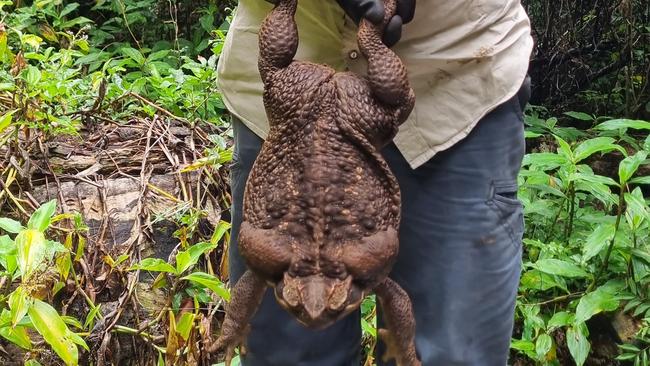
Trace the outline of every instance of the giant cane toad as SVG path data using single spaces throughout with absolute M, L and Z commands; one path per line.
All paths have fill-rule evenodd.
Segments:
M 272 287 L 278 302 L 306 326 L 316 328 L 327 326 L 358 308 L 364 297 L 374 291 L 381 303 L 387 328 L 379 331 L 389 350 L 388 356 L 396 359 L 398 366 L 418 366 L 414 342 L 415 324 L 410 300 L 404 290 L 388 276 L 398 252 L 398 229 L 400 218 L 400 194 L 397 182 L 379 152 L 394 136 L 413 108 L 415 96 L 409 84 L 405 67 L 397 56 L 381 42 L 383 28 L 362 19 L 358 33 L 358 45 L 368 61 L 368 74 L 365 78 L 349 72 L 338 72 L 327 66 L 293 60 L 299 42 L 294 17 L 298 0 L 277 0 L 275 7 L 262 24 L 259 37 L 260 55 L 258 67 L 264 84 L 264 102 L 271 129 L 249 176 L 244 199 L 244 218 L 239 235 L 239 247 L 249 269 L 233 288 L 231 301 L 227 306 L 221 336 L 207 348 L 209 352 L 225 348 L 228 365 L 235 347 L 244 342 L 248 325 L 267 287 Z M 386 0 L 385 24 L 395 10 L 395 0 Z

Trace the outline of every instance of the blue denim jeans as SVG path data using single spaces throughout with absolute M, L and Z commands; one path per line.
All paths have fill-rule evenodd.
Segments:
M 448 150 L 439 153 L 425 164 L 413 170 L 394 145 L 387 146 L 382 152 L 397 178 L 402 192 L 402 215 L 399 256 L 391 275 L 410 295 L 416 318 L 416 346 L 423 366 L 503 366 L 507 362 L 521 263 L 521 244 L 524 224 L 521 204 L 516 197 L 517 177 L 525 150 L 522 108 L 528 91 L 523 88 L 520 94 L 498 107 L 483 118 L 467 137 Z M 277 304 L 269 290 L 251 324 L 245 366 L 358 366 L 360 362 L 360 314 L 354 313 L 322 331 L 305 329 Z M 242 217 L 241 211 L 245 182 L 263 141 L 236 118 L 233 122 L 235 141 L 235 161 L 232 168 L 233 228 L 230 255 L 231 281 L 235 282 L 246 270 L 237 248 L 236 239 Z M 378 359 L 383 351 L 380 341 Z

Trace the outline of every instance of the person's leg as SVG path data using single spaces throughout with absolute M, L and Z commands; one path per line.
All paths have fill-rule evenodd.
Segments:
M 251 324 L 251 331 L 247 340 L 247 355 L 241 364 L 248 366 L 359 366 L 360 332 L 360 320 L 359 313 L 355 312 L 324 330 L 318 331 L 309 330 L 301 325 L 287 312 L 278 305 L 271 291 L 267 291 L 266 295 Z M 243 274 L 246 267 L 237 247 L 237 237 L 242 219 L 242 209 L 244 190 L 247 178 L 263 141 L 241 122 L 233 118 L 233 124 L 235 145 L 234 160 L 231 170 L 231 186 L 233 203 L 231 208 L 232 220 L 231 240 L 229 250 L 230 281 L 233 285 Z
M 514 310 L 521 265 L 521 243 L 523 231 L 523 216 L 521 204 L 516 197 L 517 177 L 525 149 L 521 109 L 517 98 L 513 98 L 486 116 L 465 139 L 452 148 L 437 155 L 424 165 L 413 171 L 393 144 L 383 152 L 398 179 L 402 194 L 402 222 L 400 228 L 400 253 L 391 277 L 405 289 L 412 299 L 416 318 L 416 346 L 424 366 L 506 366 L 513 324 Z

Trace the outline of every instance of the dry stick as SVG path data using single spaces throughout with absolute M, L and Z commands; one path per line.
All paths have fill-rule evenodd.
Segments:
M 151 149 L 151 143 L 150 145 L 154 123 L 152 123 L 147 133 L 147 144 L 141 166 L 141 173 L 140 177 L 141 183 L 140 197 L 138 201 L 136 210 L 139 214 L 134 223 L 134 232 L 136 233 L 135 237 L 132 237 L 127 240 L 129 247 L 127 251 L 134 249 L 137 251 L 137 259 L 140 260 L 140 245 L 142 242 L 142 234 L 140 230 L 143 226 L 141 221 L 144 205 L 142 201 L 146 193 L 147 185 L 152 172 L 146 172 L 146 165 Z M 107 333 L 111 331 L 116 324 L 122 314 L 124 305 L 132 295 L 139 277 L 140 270 L 138 269 L 126 275 L 129 279 L 126 291 L 120 296 L 116 313 L 112 320 L 105 330 Z
M 522 305 L 530 306 L 534 306 L 539 305 L 539 306 L 567 300 L 579 297 L 585 294 L 587 292 L 579 291 L 581 292 L 577 292 L 559 296 L 548 300 L 536 303 L 532 303 L 524 304 Z
M 120 4 L 121 12 L 122 16 L 128 31 L 135 42 L 139 50 L 140 48 L 141 50 L 141 46 L 130 27 L 129 23 L 126 16 L 126 9 L 124 4 L 122 0 L 118 0 L 119 6 Z
M 196 127 L 192 122 L 185 118 L 174 115 L 173 113 L 162 107 L 154 103 L 134 92 L 129 92 L 127 94 L 152 107 L 169 117 L 184 123 L 192 127 L 192 130 L 196 132 L 204 141 L 209 141 L 208 137 L 202 129 Z
M 175 115 L 171 112 L 166 109 L 143 97 L 138 94 L 133 92 L 129 92 L 128 95 L 132 96 L 137 99 L 143 103 L 152 107 L 169 117 L 183 122 L 191 125 L 191 123 L 187 119 Z

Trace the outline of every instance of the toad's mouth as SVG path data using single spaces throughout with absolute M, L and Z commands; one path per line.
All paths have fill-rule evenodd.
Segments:
M 301 277 L 293 277 L 285 272 L 284 278 L 275 285 L 274 293 L 278 302 L 283 308 L 296 317 L 298 321 L 307 327 L 315 329 L 325 328 L 357 309 L 364 297 L 364 292 L 352 282 L 352 277 L 348 276 L 344 279 L 330 278 L 319 273 Z

